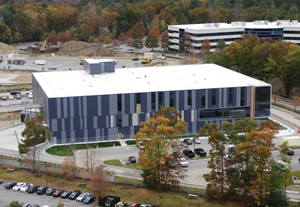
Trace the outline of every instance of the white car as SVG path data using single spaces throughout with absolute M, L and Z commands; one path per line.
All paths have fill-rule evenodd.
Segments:
M 26 91 L 26 94 L 33 93 L 33 90 L 28 90 L 30 91 Z
M 29 93 L 28 96 L 28 98 L 33 98 L 33 93 Z
M 18 191 L 25 185 L 27 184 L 23 182 L 19 182 L 21 183 L 17 183 L 12 189 L 14 191 Z
M 9 99 L 8 97 L 9 100 L 13 100 L 13 95 L 9 95 Z
M 81 202 L 90 194 L 88 193 L 83 193 L 79 195 L 76 199 L 76 201 Z
M 195 144 L 201 144 L 201 142 L 199 138 L 197 137 L 195 137 L 192 139 Z
M 281 160 L 278 160 L 277 163 L 279 164 L 284 168 L 288 168 L 289 166 L 289 164 Z
M 178 161 L 182 168 L 183 167 L 188 167 L 188 161 L 184 158 L 178 158 Z
M 25 185 L 20 188 L 20 192 L 26 192 L 26 191 L 29 187 L 33 185 L 34 184 L 27 184 Z
M 141 204 L 140 207 L 153 207 L 149 204 Z

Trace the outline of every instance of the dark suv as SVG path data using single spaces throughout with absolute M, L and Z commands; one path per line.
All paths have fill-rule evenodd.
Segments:
M 195 153 L 191 150 L 189 149 L 185 149 L 184 151 L 183 149 L 183 154 L 188 157 L 190 158 L 194 158 L 195 157 Z
M 288 149 L 287 154 L 290 155 L 294 155 L 294 150 L 292 149 Z
M 81 191 L 80 190 L 77 190 L 73 191 L 69 197 L 70 200 L 75 200 L 81 193 Z
M 21 92 L 19 91 L 12 91 L 11 90 L 10 95 L 14 95 L 21 94 Z
M 198 156 L 204 157 L 208 154 L 204 151 L 205 150 L 201 148 L 197 148 L 194 150 L 195 154 L 199 155 Z
M 29 193 L 35 193 L 40 186 L 34 185 L 32 186 L 29 187 L 29 189 L 28 187 L 26 191 Z
M 18 183 L 12 182 L 10 182 L 6 184 L 5 187 L 7 189 L 11 189 Z
M 48 187 L 44 187 L 42 186 L 37 189 L 37 194 L 42 195 L 47 191 Z
M 49 196 L 53 194 L 56 190 L 55 188 L 48 188 L 45 193 L 48 197 Z

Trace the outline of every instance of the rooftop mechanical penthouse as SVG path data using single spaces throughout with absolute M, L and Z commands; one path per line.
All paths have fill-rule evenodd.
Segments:
M 146 120 L 162 106 L 167 107 L 174 107 L 181 112 L 183 118 L 187 123 L 187 132 L 195 133 L 206 123 L 216 123 L 220 125 L 225 121 L 234 122 L 241 119 L 250 118 L 260 121 L 267 119 L 270 115 L 271 85 L 214 64 L 172 66 L 161 67 L 129 68 L 115 69 L 114 60 L 92 59 L 86 59 L 84 63 L 84 70 L 80 71 L 47 72 L 39 73 L 33 73 L 34 104 L 40 104 L 45 114 L 46 121 L 54 135 L 49 142 L 60 144 L 66 143 L 89 142 L 108 140 L 116 140 L 120 138 L 129 138 L 139 130 L 139 123 Z

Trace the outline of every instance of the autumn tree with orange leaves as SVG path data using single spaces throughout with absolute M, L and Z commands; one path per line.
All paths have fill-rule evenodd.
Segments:
M 181 179 L 185 178 L 185 175 L 181 168 L 173 168 L 167 164 L 170 157 L 169 153 L 176 149 L 174 147 L 172 150 L 172 144 L 179 141 L 178 135 L 185 133 L 186 129 L 184 120 L 181 119 L 181 114 L 174 108 L 169 107 L 167 108 L 161 107 L 157 113 L 152 116 L 154 117 L 148 118 L 148 122 L 141 122 L 140 124 L 141 128 L 140 129 L 133 138 L 137 140 L 137 142 L 142 142 L 144 147 L 144 151 L 139 151 L 139 162 L 140 166 L 144 169 L 144 175 L 147 174 L 147 176 L 143 176 L 144 183 L 149 183 L 149 181 L 153 184 L 152 188 L 153 187 L 157 189 L 161 187 L 163 188 L 176 187 L 179 185 Z
M 110 188 L 110 183 L 105 174 L 100 167 L 97 167 L 92 175 L 91 174 L 91 179 L 89 183 L 90 187 L 90 189 L 93 195 L 97 197 L 102 197 L 106 196 L 106 194 Z

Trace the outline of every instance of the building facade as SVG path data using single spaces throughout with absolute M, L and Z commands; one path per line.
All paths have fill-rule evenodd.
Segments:
M 175 107 L 181 114 L 186 123 L 187 132 L 196 134 L 205 123 L 216 123 L 220 125 L 225 121 L 233 122 L 246 118 L 252 118 L 258 121 L 265 120 L 270 116 L 271 101 L 271 86 L 265 83 L 214 64 L 206 64 L 204 65 L 191 65 L 163 67 L 122 69 L 117 69 L 113 72 L 106 72 L 99 74 L 88 74 L 89 69 L 82 71 L 73 71 L 38 73 L 33 73 L 34 103 L 42 105 L 47 123 L 54 135 L 50 141 L 57 144 L 81 142 L 90 142 L 108 140 L 115 140 L 122 137 L 129 138 L 139 130 L 140 122 L 145 121 L 162 106 L 167 107 Z M 89 59 L 84 66 L 89 67 Z
M 277 41 L 289 41 L 300 45 L 300 25 L 297 20 L 290 21 L 288 20 L 279 20 L 275 22 L 271 22 L 263 20 L 262 21 L 246 22 L 231 22 L 230 24 L 224 23 L 211 23 L 201 24 L 179 25 L 169 25 L 168 28 L 169 39 L 170 43 L 169 48 L 170 50 L 179 51 L 179 46 L 181 42 L 182 36 L 186 31 L 190 36 L 191 45 L 190 50 L 196 53 L 200 53 L 201 45 L 205 39 L 209 40 L 211 47 L 211 52 L 215 52 L 217 43 L 222 38 L 227 46 L 231 43 L 236 39 L 240 39 L 242 34 L 250 34 L 259 36 L 261 39 L 265 39 L 269 37 Z

